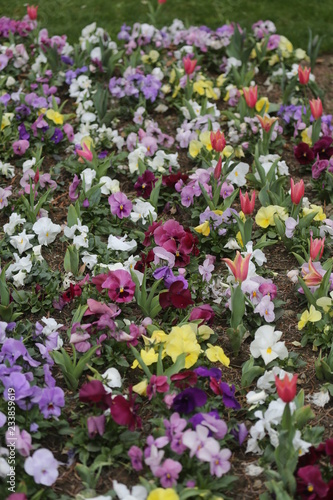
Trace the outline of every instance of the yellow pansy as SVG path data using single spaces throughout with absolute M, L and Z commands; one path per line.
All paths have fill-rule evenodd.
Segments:
M 176 491 L 171 488 L 164 489 L 162 488 L 157 488 L 151 492 L 147 498 L 147 500 L 179 500 L 179 496 Z
M 161 87 L 161 91 L 165 94 L 167 94 L 171 92 L 171 86 L 169 84 L 165 84 Z
M 320 297 L 316 302 L 317 305 L 323 309 L 325 313 L 328 313 L 330 310 L 332 306 L 332 299 L 331 299 L 327 297 Z
M 179 85 L 177 85 L 174 90 L 173 95 L 172 93 L 172 98 L 176 98 L 181 88 L 181 86 Z
M 236 239 L 239 244 L 242 248 L 244 247 L 242 237 L 240 231 L 238 231 L 238 233 L 236 235 Z
M 222 155 L 223 154 L 224 157 L 229 158 L 234 152 L 234 150 L 232 146 L 228 145 L 224 148 Z
M 158 361 L 158 353 L 155 352 L 154 348 L 151 348 L 147 351 L 142 349 L 140 353 L 142 359 L 144 363 L 148 366 Z M 135 359 L 131 367 L 133 369 L 134 369 L 139 366 L 140 366 L 138 361 L 136 360 Z
M 276 213 L 276 207 L 271 205 L 272 206 L 265 207 L 261 207 L 257 213 L 255 219 L 256 224 L 262 228 L 266 228 L 271 225 L 274 226 L 275 224 L 274 220 L 274 216 Z
M 261 112 L 265 105 L 265 113 L 268 113 L 269 105 L 269 101 L 267 97 L 262 97 L 262 98 L 258 100 L 255 106 L 256 111 L 259 113 Z
M 288 215 L 285 208 L 278 205 L 274 205 L 273 207 L 275 208 L 277 214 L 281 220 L 285 221 L 288 217 Z
M 171 357 L 174 363 L 176 362 L 178 356 L 186 352 L 185 366 L 186 370 L 196 363 L 200 353 L 201 349 L 195 334 L 192 329 L 190 325 L 184 325 L 180 327 L 173 327 L 171 331 L 165 344 L 165 351 L 167 355 Z
M 203 80 L 199 80 L 193 84 L 193 91 L 197 93 L 202 96 L 206 95 L 205 94 L 205 85 Z
M 303 142 L 307 144 L 311 147 L 312 145 L 312 141 L 310 136 L 309 135 L 309 128 L 307 128 L 301 132 L 301 137 Z
M 210 232 L 210 228 L 208 220 L 207 222 L 206 220 L 203 224 L 199 225 L 193 229 L 198 233 L 201 234 L 204 236 L 209 236 Z
M 280 60 L 278 55 L 276 54 L 274 54 L 269 60 L 269 66 L 273 66 L 279 62 Z
M 62 116 L 59 112 L 52 110 L 54 109 L 49 109 L 48 111 L 47 109 L 46 116 L 47 118 L 52 121 L 57 125 L 62 125 L 64 121 L 63 114 Z
M 167 340 L 168 336 L 163 330 L 155 330 L 152 334 L 151 336 L 151 340 L 155 343 L 163 343 Z
M 146 395 L 146 391 L 148 384 L 148 383 L 147 379 L 145 379 L 140 382 L 132 387 L 133 391 L 138 394 L 142 396 L 144 396 Z
M 253 48 L 250 54 L 250 59 L 255 59 L 257 54 L 257 52 L 255 48 Z
M 296 58 L 297 59 L 301 61 L 305 61 L 309 62 L 310 61 L 309 57 L 306 53 L 305 50 L 301 49 L 302 48 L 297 48 L 294 53 L 294 54 Z
M 227 91 L 223 99 L 223 100 L 227 102 L 228 101 L 230 97 L 230 93 L 228 89 Z
M 285 37 L 284 36 L 280 36 L 280 40 L 279 45 L 278 47 L 281 52 L 283 57 L 286 58 L 290 57 L 290 56 L 293 51 L 293 46 L 291 42 Z
M 303 329 L 305 325 L 309 322 L 313 322 L 314 323 L 320 321 L 322 317 L 321 311 L 317 311 L 313 305 L 311 305 L 309 311 L 305 310 L 301 316 L 300 320 L 298 323 L 298 329 L 301 330 Z
M 173 68 L 170 73 L 169 81 L 171 84 L 175 82 L 176 76 L 176 72 L 174 68 Z
M 204 146 L 205 146 L 208 151 L 211 151 L 212 149 L 211 141 L 210 140 L 210 136 L 211 132 L 209 131 L 205 131 L 200 134 L 199 139 Z
M 236 158 L 241 158 L 245 157 L 245 155 L 241 145 L 240 145 L 235 148 L 235 154 Z
M 303 216 L 305 216 L 311 213 L 316 212 L 317 214 L 314 218 L 313 220 L 316 221 L 322 221 L 326 219 L 326 215 L 323 211 L 323 208 L 320 206 L 313 204 L 311 204 L 309 208 L 304 207 L 303 210 Z
M 14 116 L 14 113 L 5 113 L 2 116 L 1 129 L 2 131 L 5 127 L 9 126 Z
M 219 216 L 223 215 L 223 211 L 218 209 L 214 210 L 213 209 L 213 213 L 214 213 Z
M 205 351 L 205 353 L 208 359 L 212 362 L 219 362 L 223 364 L 225 366 L 229 366 L 230 364 L 230 360 L 224 353 L 223 349 L 219 346 L 214 346 L 209 343 L 207 344 L 209 348 Z
M 209 326 L 205 325 L 201 325 L 198 329 L 198 336 L 200 337 L 200 341 L 204 341 L 209 339 L 212 334 L 213 336 L 214 332 Z
M 189 148 L 189 154 L 190 154 L 192 158 L 194 158 L 199 154 L 201 149 L 202 149 L 203 145 L 200 141 L 196 140 L 192 140 L 190 143 Z
M 217 87 L 221 87 L 223 84 L 225 80 L 225 76 L 222 74 L 217 78 L 216 83 Z

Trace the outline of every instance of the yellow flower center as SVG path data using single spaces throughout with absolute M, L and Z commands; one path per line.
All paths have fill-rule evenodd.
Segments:
M 123 210 L 123 205 L 120 205 L 119 209 L 120 207 L 120 210 Z
M 147 184 L 142 184 L 142 189 L 145 189 L 146 185 Z
M 23 237 L 20 242 L 20 244 L 23 244 L 23 240 L 24 242 Z
M 122 292 L 123 294 L 124 290 L 121 286 L 120 291 L 121 294 Z
M 46 234 L 46 237 L 50 236 L 49 235 L 48 231 Z
M 268 353 L 266 354 L 271 354 L 272 352 L 272 348 L 270 347 L 268 347 L 266 352 Z
M 257 295 L 256 291 L 253 292 L 253 297 L 256 297 Z
M 236 178 L 238 176 L 238 172 L 236 170 L 235 174 Z
M 314 488 L 311 483 L 310 485 L 308 485 L 307 489 L 309 492 L 313 492 Z

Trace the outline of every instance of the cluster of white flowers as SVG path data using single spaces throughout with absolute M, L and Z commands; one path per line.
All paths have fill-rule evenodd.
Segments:
M 87 226 L 83 225 L 78 217 L 77 223 L 70 227 L 64 225 L 64 235 L 68 238 L 73 240 L 73 243 L 77 249 L 84 248 L 88 248 L 89 244 L 88 240 L 88 236 L 89 230 Z

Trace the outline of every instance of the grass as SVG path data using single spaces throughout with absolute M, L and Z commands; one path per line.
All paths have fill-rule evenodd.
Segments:
M 168 0 L 163 6 L 160 25 L 167 25 L 175 18 L 181 19 L 188 25 L 206 25 L 215 29 L 228 21 L 236 21 L 246 28 L 250 28 L 253 23 L 260 19 L 270 19 L 277 25 L 277 32 L 289 38 L 295 46 L 306 48 L 308 39 L 308 27 L 312 30 L 313 34 L 325 35 L 321 52 L 333 52 L 333 0 L 318 0 L 311 2 L 304 0 Z M 32 4 L 39 3 L 39 18 L 43 26 L 48 28 L 50 34 L 67 34 L 71 43 L 75 42 L 78 38 L 83 27 L 95 21 L 115 37 L 121 25 L 125 22 L 131 25 L 135 22 L 148 22 L 147 14 L 148 10 L 147 5 L 148 1 L 155 3 L 157 0 L 41 0 L 33 0 Z M 25 4 L 20 0 L 0 0 L 0 15 L 21 18 L 25 13 Z

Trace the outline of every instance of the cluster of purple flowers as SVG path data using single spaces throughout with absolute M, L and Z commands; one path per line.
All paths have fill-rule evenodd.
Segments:
M 109 90 L 112 96 L 117 98 L 130 97 L 139 98 L 141 92 L 146 100 L 153 102 L 157 99 L 162 83 L 156 76 L 152 74 L 144 75 L 143 71 L 139 68 L 128 67 L 124 73 L 123 77 L 112 77 L 109 82 Z

